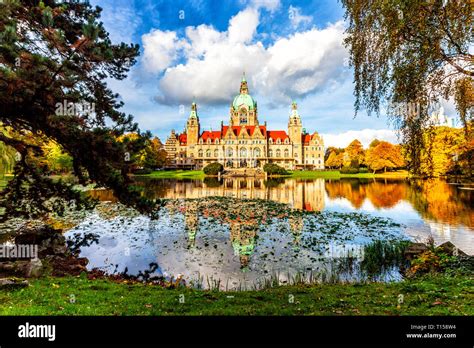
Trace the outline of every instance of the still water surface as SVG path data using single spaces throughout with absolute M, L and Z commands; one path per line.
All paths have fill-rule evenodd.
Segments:
M 288 281 L 299 272 L 312 272 L 325 279 L 336 275 L 339 280 L 358 280 L 364 277 L 360 272 L 349 274 L 339 262 L 349 255 L 363 260 L 362 247 L 374 240 L 397 240 L 408 239 L 424 241 L 431 234 L 437 243 L 449 240 L 469 254 L 474 254 L 474 186 L 452 184 L 439 180 L 413 182 L 392 180 L 354 179 L 329 180 L 321 179 L 304 180 L 286 179 L 268 180 L 249 178 L 184 180 L 165 179 L 140 181 L 144 195 L 150 198 L 166 198 L 171 200 L 160 212 L 160 218 L 154 222 L 145 217 L 121 212 L 110 214 L 93 213 L 77 226 L 68 232 L 68 236 L 77 240 L 92 235 L 93 242 L 81 248 L 81 254 L 89 258 L 91 267 L 99 267 L 112 273 L 126 271 L 136 275 L 152 266 L 153 274 L 168 276 L 182 274 L 188 282 L 200 283 L 204 287 L 234 288 L 255 286 L 269 275 L 277 274 L 281 281 Z M 102 201 L 115 202 L 109 191 L 98 190 L 90 193 Z M 400 280 L 400 274 L 392 269 L 378 276 L 380 280 Z M 208 197 L 227 197 L 218 201 Z

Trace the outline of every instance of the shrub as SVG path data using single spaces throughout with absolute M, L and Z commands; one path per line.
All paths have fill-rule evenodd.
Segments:
M 343 167 L 340 171 L 341 174 L 355 174 L 359 173 L 359 169 L 358 168 L 348 167 Z
M 360 167 L 362 168 L 359 168 L 359 173 L 369 173 L 369 172 L 368 168 L 364 167 Z
M 276 164 L 272 163 L 268 163 L 264 165 L 263 169 L 267 174 L 272 175 L 288 175 L 288 173 L 285 169 L 281 167 Z
M 206 166 L 203 170 L 206 175 L 218 175 L 218 173 L 222 172 L 224 168 L 223 165 L 217 162 L 215 162 Z

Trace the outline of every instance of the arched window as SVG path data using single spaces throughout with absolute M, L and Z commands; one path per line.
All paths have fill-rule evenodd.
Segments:
M 218 156 L 218 151 L 216 148 L 214 151 L 214 157 L 217 158 Z
M 208 138 L 207 141 L 208 144 L 211 144 L 212 142 L 211 138 Z
M 247 157 L 247 149 L 245 148 L 241 148 L 240 151 L 240 157 L 243 158 Z
M 280 149 L 277 149 L 276 152 L 276 156 L 277 158 L 281 157 L 281 153 Z
M 227 151 L 227 157 L 233 157 L 233 152 L 232 148 L 229 148 Z
M 219 139 L 215 139 L 215 144 L 219 144 Z
M 255 148 L 254 151 L 254 157 L 259 157 L 261 156 L 261 152 L 259 148 Z
M 269 138 L 269 144 L 273 144 L 273 142 L 272 138 Z
M 271 150 L 268 151 L 268 156 L 271 157 L 273 157 L 273 151 Z
M 211 157 L 211 150 L 207 150 L 206 153 L 206 157 Z
M 281 140 L 279 137 L 276 142 L 277 144 L 281 144 Z
M 201 148 L 198 152 L 198 157 L 203 157 L 203 151 Z
M 203 138 L 199 139 L 199 144 L 203 144 L 203 139 L 201 139 Z
M 289 144 L 289 141 L 287 137 L 285 140 L 285 144 Z
M 286 149 L 284 151 L 284 157 L 289 157 L 289 151 L 290 150 Z

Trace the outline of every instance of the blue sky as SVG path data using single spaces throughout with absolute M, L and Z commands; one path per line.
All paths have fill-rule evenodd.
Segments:
M 133 115 L 142 130 L 149 130 L 164 142 L 171 129 L 182 132 L 193 97 L 197 103 L 202 129 L 218 129 L 221 121 L 228 122 L 230 102 L 238 92 L 241 76 L 244 71 L 249 82 L 250 93 L 258 102 L 260 123 L 267 121 L 269 129 L 287 129 L 290 101 L 295 100 L 298 104 L 304 127 L 309 132 L 317 131 L 324 136 L 326 145 L 345 146 L 357 136 L 366 146 L 374 138 L 396 141 L 395 131 L 391 130 L 385 117 L 369 117 L 362 112 L 354 119 L 352 71 L 347 65 L 348 54 L 342 43 L 344 33 L 343 10 L 338 0 L 291 1 L 281 0 L 111 0 L 94 0 L 90 2 L 103 8 L 102 19 L 114 42 L 131 42 L 140 44 L 140 58 L 125 81 L 109 81 L 110 87 L 119 94 L 125 103 L 124 111 Z

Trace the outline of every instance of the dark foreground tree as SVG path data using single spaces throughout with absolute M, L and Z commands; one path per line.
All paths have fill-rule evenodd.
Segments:
M 150 134 L 140 134 L 131 116 L 118 111 L 122 105 L 118 98 L 107 86 L 106 79 L 124 79 L 138 54 L 138 45 L 112 44 L 107 33 L 99 19 L 102 10 L 80 1 L 29 1 L 5 0 L 0 2 L 0 127 L 4 129 L 0 134 L 0 141 L 12 148 L 19 154 L 14 171 L 15 175 L 0 197 L 0 219 L 11 217 L 36 217 L 51 211 L 60 212 L 68 205 L 79 207 L 89 206 L 89 202 L 71 186 L 49 179 L 50 169 L 39 159 L 43 154 L 38 142 L 42 139 L 51 139 L 61 145 L 63 150 L 72 156 L 74 172 L 81 184 L 92 182 L 112 189 L 119 200 L 144 212 L 153 212 L 153 204 L 143 198 L 128 185 L 129 158 L 142 149 Z M 131 142 L 120 142 L 116 139 L 127 132 L 136 132 L 141 135 Z
M 474 57 L 470 48 L 474 43 L 474 28 L 472 20 L 473 2 L 464 0 L 341 0 L 345 10 L 345 17 L 349 25 L 345 42 L 350 49 L 350 61 L 354 69 L 355 91 L 356 100 L 355 104 L 356 114 L 362 107 L 369 113 L 379 114 L 382 105 L 388 103 L 388 112 L 399 128 L 404 139 L 406 149 L 411 160 L 409 164 L 411 170 L 416 173 L 420 167 L 420 153 L 424 146 L 423 135 L 430 122 L 430 114 L 437 108 L 439 100 L 454 97 L 455 102 L 466 132 L 466 143 L 472 140 L 469 124 L 473 119 L 473 99 Z

